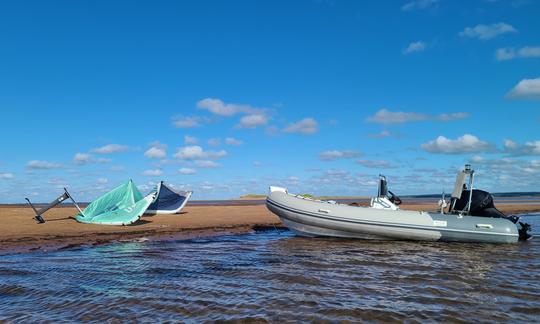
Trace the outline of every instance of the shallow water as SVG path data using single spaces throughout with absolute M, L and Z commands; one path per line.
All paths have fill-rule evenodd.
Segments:
M 117 243 L 90 248 L 78 248 L 53 252 L 0 256 L 0 321 L 34 322 L 39 321 L 189 321 L 194 322 L 224 320 L 253 321 L 355 321 L 362 320 L 427 322 L 431 321 L 520 322 L 540 322 L 540 237 L 528 242 L 510 245 L 363 241 L 358 240 L 312 239 L 297 237 L 288 231 L 270 231 L 251 234 L 172 242 Z M 526 217 L 536 234 L 540 236 L 540 215 Z

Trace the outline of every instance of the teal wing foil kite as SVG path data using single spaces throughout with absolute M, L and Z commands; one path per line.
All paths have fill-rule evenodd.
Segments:
M 95 200 L 91 203 L 79 214 L 75 218 L 78 222 L 85 223 L 109 225 L 126 225 L 131 224 L 138 220 L 144 213 L 155 198 L 157 192 L 152 192 L 144 198 L 131 179 L 129 181 L 111 190 Z

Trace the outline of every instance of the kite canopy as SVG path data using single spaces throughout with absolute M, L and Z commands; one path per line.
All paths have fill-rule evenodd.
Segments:
M 174 214 L 180 212 L 187 202 L 192 195 L 192 191 L 175 191 L 167 186 L 161 181 L 157 188 L 157 196 L 155 200 L 148 208 L 145 214 Z
M 138 220 L 147 209 L 154 199 L 156 193 L 152 192 L 144 198 L 132 181 L 132 180 L 129 181 L 117 187 L 93 201 L 79 214 L 74 218 L 78 221 L 84 223 L 111 225 L 128 225 Z

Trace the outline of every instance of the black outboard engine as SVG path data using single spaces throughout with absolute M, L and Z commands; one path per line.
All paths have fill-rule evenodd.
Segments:
M 505 215 L 495 207 L 493 200 L 493 196 L 488 192 L 482 190 L 474 189 L 472 193 L 472 200 L 470 208 L 470 214 L 475 216 L 479 216 L 501 218 L 506 218 L 506 215 Z M 457 200 L 454 207 L 455 210 L 465 210 L 469 201 L 470 194 L 470 190 L 463 190 L 460 199 Z
M 515 224 L 519 224 L 521 226 L 518 230 L 520 240 L 527 240 L 532 237 L 529 233 L 530 229 L 530 225 L 519 221 L 520 217 L 513 215 L 507 216 L 495 207 L 493 197 L 490 193 L 482 190 L 474 189 L 472 190 L 474 182 L 474 170 L 471 169 L 470 165 L 465 165 L 465 169 L 458 173 L 454 190 L 452 194 L 452 200 L 449 212 L 452 213 L 463 213 L 467 215 L 485 217 L 504 218 L 509 220 Z M 466 184 L 466 179 L 468 175 L 469 180 L 468 187 Z

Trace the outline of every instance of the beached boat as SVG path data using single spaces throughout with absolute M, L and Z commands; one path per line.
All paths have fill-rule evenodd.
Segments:
M 492 196 L 484 191 L 473 189 L 474 181 L 474 171 L 467 165 L 458 175 L 449 206 L 443 199 L 439 202 L 440 212 L 430 212 L 401 210 L 398 206 L 401 200 L 389 191 L 384 176 L 380 177 L 378 196 L 372 199 L 369 207 L 345 205 L 330 201 L 316 200 L 288 193 L 285 188 L 271 187 L 266 202 L 267 208 L 278 216 L 288 228 L 302 236 L 322 236 L 384 240 L 454 241 L 466 242 L 513 243 L 519 240 L 526 240 L 531 237 L 528 233 L 530 225 L 519 222 L 518 216 L 506 216 L 495 208 Z

